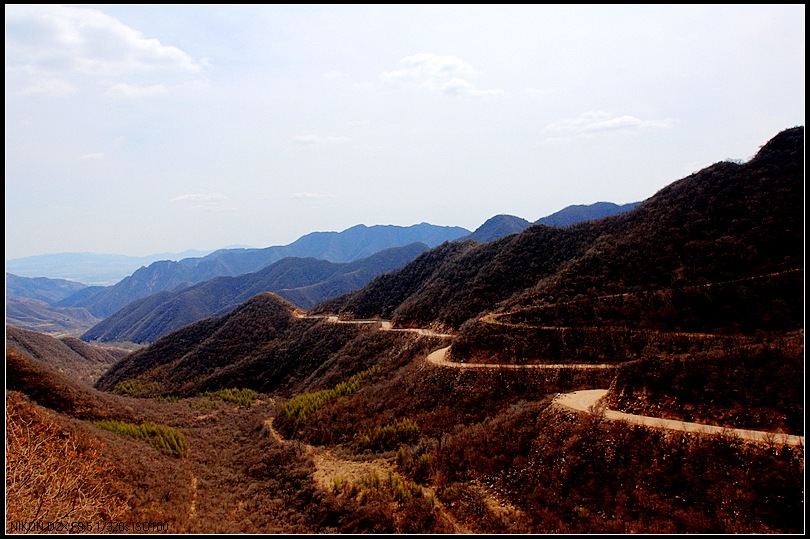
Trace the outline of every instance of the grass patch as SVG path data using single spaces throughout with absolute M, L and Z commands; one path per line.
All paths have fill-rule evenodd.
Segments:
M 153 382 L 146 382 L 136 379 L 128 379 L 117 383 L 114 387 L 112 393 L 120 395 L 135 396 L 139 397 L 142 396 L 159 394 L 161 390 L 160 384 Z
M 151 446 L 163 452 L 182 458 L 188 453 L 184 435 L 176 429 L 163 425 L 150 422 L 136 424 L 119 421 L 106 420 L 108 421 L 91 421 L 92 426 L 108 431 L 146 441 Z
M 380 426 L 358 433 L 355 437 L 354 442 L 358 450 L 385 451 L 394 449 L 403 444 L 413 443 L 418 437 L 420 433 L 420 428 L 416 422 L 408 418 L 403 418 L 388 424 Z
M 258 393 L 250 389 L 242 389 L 233 388 L 227 389 L 204 393 L 198 396 L 220 399 L 227 402 L 231 402 L 245 408 L 250 408 L 254 400 L 258 399 Z
M 293 420 L 296 424 L 301 423 L 324 406 L 330 401 L 342 396 L 350 395 L 358 391 L 366 379 L 380 373 L 380 368 L 378 364 L 371 368 L 354 375 L 349 380 L 337 384 L 334 388 L 301 394 L 284 403 L 279 409 L 279 416 L 283 418 Z
M 354 499 L 362 504 L 367 504 L 376 498 L 380 498 L 400 504 L 406 504 L 414 498 L 421 498 L 423 495 L 421 487 L 393 472 L 389 472 L 385 477 L 374 473 L 364 476 L 356 482 L 351 482 L 340 476 L 333 481 L 332 489 L 333 493 Z M 431 505 L 436 502 L 432 498 Z

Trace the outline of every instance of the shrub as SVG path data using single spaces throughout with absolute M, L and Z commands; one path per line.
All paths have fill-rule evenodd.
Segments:
M 230 388 L 201 394 L 200 396 L 212 398 L 218 398 L 224 401 L 234 403 L 244 408 L 250 408 L 254 400 L 258 397 L 258 393 L 250 389 L 244 389 Z
M 149 422 L 136 424 L 119 421 L 93 421 L 92 425 L 101 429 L 143 440 L 153 447 L 163 452 L 179 457 L 184 457 L 188 452 L 184 435 L 180 431 L 167 426 Z
M 359 433 L 355 436 L 354 442 L 358 450 L 363 450 L 382 451 L 391 450 L 402 444 L 413 443 L 418 437 L 420 433 L 420 429 L 416 422 L 408 418 L 404 418 L 385 425 L 376 427 Z
M 154 382 L 146 382 L 136 379 L 128 379 L 117 383 L 114 387 L 112 392 L 119 395 L 138 396 L 145 396 L 158 394 L 161 390 L 160 384 Z
M 360 389 L 364 380 L 379 373 L 380 369 L 379 364 L 372 367 L 353 376 L 349 380 L 337 384 L 334 388 L 301 394 L 284 403 L 279 409 L 279 417 L 283 420 L 290 420 L 297 425 L 306 421 L 308 417 L 320 410 L 325 404 L 334 399 L 355 393 Z

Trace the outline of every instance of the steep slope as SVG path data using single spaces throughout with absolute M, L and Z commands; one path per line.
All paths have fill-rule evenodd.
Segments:
M 97 347 L 93 346 L 71 337 L 65 337 L 58 339 L 47 335 L 10 326 L 6 326 L 6 345 L 8 350 L 16 350 L 29 356 L 68 376 L 85 383 L 91 385 L 112 365 L 129 353 L 124 351 Z
M 93 316 L 85 308 L 69 307 L 57 307 L 36 299 L 22 297 L 11 294 L 6 294 L 6 324 L 32 331 L 62 335 L 66 334 L 79 335 L 100 321 L 97 317 Z
M 174 292 L 165 291 L 133 302 L 82 334 L 82 340 L 121 341 L 148 343 L 174 330 L 206 317 L 223 315 L 256 294 L 263 292 L 274 292 L 304 309 L 308 308 L 328 298 L 360 288 L 377 275 L 399 268 L 429 248 L 426 244 L 417 243 L 402 247 L 387 249 L 367 258 L 348 263 L 336 263 L 310 258 L 305 259 L 289 257 L 272 264 L 260 271 L 235 277 L 220 277 Z
M 61 279 L 51 279 L 42 277 L 32 278 L 22 277 L 6 272 L 6 295 L 10 294 L 22 297 L 40 300 L 52 305 L 61 300 L 87 287 L 87 285 L 77 282 Z
M 174 290 L 221 276 L 235 276 L 257 271 L 286 257 L 311 257 L 336 262 L 349 262 L 361 259 L 388 248 L 406 246 L 413 243 L 423 243 L 431 247 L 456 239 L 470 232 L 463 228 L 438 226 L 423 223 L 407 227 L 389 225 L 368 227 L 359 225 L 341 232 L 320 232 L 309 234 L 286 246 L 275 246 L 262 249 L 228 249 L 217 251 L 201 258 L 188 258 L 175 262 L 166 260 L 155 262 L 138 270 L 112 287 L 101 289 L 90 295 L 82 294 L 62 300 L 58 305 L 82 307 L 101 318 L 109 316 L 132 301 L 166 290 Z

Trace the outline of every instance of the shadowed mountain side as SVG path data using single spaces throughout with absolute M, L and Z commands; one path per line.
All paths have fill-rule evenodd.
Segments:
M 342 232 L 318 232 L 309 234 L 286 246 L 275 246 L 262 249 L 223 249 L 201 258 L 188 258 L 175 262 L 166 260 L 152 263 L 149 267 L 143 267 L 113 286 L 101 289 L 90 295 L 78 295 L 64 299 L 59 305 L 83 307 L 98 317 L 107 317 L 133 301 L 164 290 L 174 290 L 221 276 L 236 276 L 258 271 L 263 268 L 286 257 L 311 257 L 338 263 L 355 261 L 389 248 L 406 246 L 413 243 L 423 243 L 432 247 L 468 234 L 468 230 L 458 227 L 445 227 L 423 223 L 407 227 L 389 225 L 369 227 L 358 225 Z
M 429 252 L 400 270 L 371 282 L 366 288 L 316 307 L 316 311 L 332 310 L 349 313 L 361 318 L 379 315 L 393 320 L 395 324 L 404 327 L 458 328 L 463 322 L 478 315 L 511 296 L 535 284 L 538 280 L 556 273 L 563 265 L 584 252 L 593 240 L 596 231 L 580 231 L 576 233 L 543 225 L 535 225 L 522 232 L 483 244 L 467 243 L 457 244 L 442 250 Z
M 399 344 L 413 342 L 414 337 L 407 333 L 377 331 L 376 327 L 357 324 L 337 324 L 294 316 L 295 307 L 272 293 L 263 293 L 252 298 L 227 315 L 205 319 L 173 332 L 127 357 L 107 371 L 96 384 L 97 389 L 108 391 L 121 382 L 133 382 L 138 396 L 174 395 L 187 396 L 228 387 L 244 387 L 263 392 L 284 391 L 311 385 L 320 386 L 342 380 L 358 371 L 371 367 L 383 356 L 393 353 Z
M 375 276 L 401 267 L 428 249 L 427 244 L 415 243 L 402 247 L 387 249 L 367 258 L 349 263 L 336 263 L 310 258 L 285 258 L 257 272 L 235 277 L 220 277 L 174 292 L 165 291 L 133 302 L 88 330 L 81 338 L 88 341 L 97 340 L 111 342 L 129 341 L 141 343 L 153 342 L 163 335 L 204 318 L 223 315 L 260 292 L 275 292 L 305 310 L 327 298 L 361 288 Z
M 43 277 L 32 278 L 22 277 L 6 272 L 6 294 L 16 295 L 22 297 L 40 300 L 52 305 L 61 300 L 72 295 L 80 290 L 87 288 L 87 285 L 77 282 L 61 279 L 51 279 Z
M 312 313 L 335 312 L 340 311 L 353 314 L 359 318 L 370 318 L 376 316 L 389 319 L 393 310 L 413 295 L 437 272 L 441 271 L 462 254 L 474 249 L 478 244 L 471 240 L 447 243 L 428 251 L 400 269 L 377 277 L 361 290 L 326 301 L 312 309 Z
M 27 354 L 33 358 L 66 375 L 91 385 L 112 365 L 128 354 L 126 351 L 95 347 L 72 337 L 55 338 L 44 334 L 17 328 L 12 326 L 6 326 L 6 347 Z
M 225 316 L 204 319 L 168 334 L 150 346 L 134 353 L 116 364 L 103 375 L 96 384 L 97 388 L 108 391 L 113 389 L 116 383 L 129 379 L 142 378 L 145 373 L 150 373 L 150 381 L 167 388 L 174 388 L 187 382 L 201 379 L 215 371 L 282 338 L 294 319 L 295 306 L 271 293 L 263 293 L 255 296 Z
M 32 331 L 64 335 L 68 334 L 79 335 L 100 321 L 85 309 L 76 307 L 56 307 L 40 300 L 6 294 L 6 324 Z

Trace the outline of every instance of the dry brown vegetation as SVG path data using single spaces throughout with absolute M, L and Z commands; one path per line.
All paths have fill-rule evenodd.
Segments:
M 75 428 L 67 429 L 48 411 L 36 405 L 18 392 L 10 392 L 6 398 L 6 532 L 11 532 L 11 523 L 84 522 L 114 521 L 120 519 L 127 509 L 125 496 L 109 478 L 114 477 L 112 466 L 102 458 L 99 442 L 91 437 L 88 429 Z

